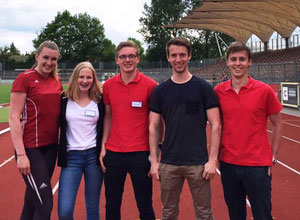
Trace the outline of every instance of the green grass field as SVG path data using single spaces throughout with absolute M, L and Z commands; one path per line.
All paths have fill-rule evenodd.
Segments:
M 0 108 L 0 123 L 7 123 L 8 121 L 9 113 L 9 109 L 11 108 L 7 107 L 4 107 L 6 108 Z
M 10 102 L 10 94 L 12 85 L 0 85 L 0 104 L 6 103 Z
M 0 104 L 9 103 L 10 101 L 10 97 L 11 85 L 0 85 Z M 0 108 L 0 123 L 6 123 L 8 122 L 9 112 L 9 107 L 4 107 L 6 108 Z

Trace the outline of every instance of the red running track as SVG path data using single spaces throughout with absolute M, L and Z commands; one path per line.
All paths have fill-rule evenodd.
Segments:
M 0 135 L 0 173 L 1 177 L 0 182 L 0 220 L 4 220 L 9 219 L 13 220 L 19 218 L 22 207 L 24 191 L 24 185 L 23 180 L 17 170 L 14 158 L 4 164 L 4 162 L 13 156 L 13 148 L 9 132 Z M 273 215 L 276 220 L 300 220 L 300 211 L 299 207 L 300 201 L 300 194 L 299 190 L 300 182 L 300 175 L 278 163 L 273 169 L 272 194 Z M 300 117 L 282 114 L 283 120 L 283 135 L 281 147 L 278 156 L 278 160 L 299 172 L 300 170 Z M 212 204 L 214 219 L 219 220 L 229 219 L 225 202 L 224 202 L 220 176 L 216 176 L 211 182 L 212 188 Z M 126 182 L 122 206 L 122 219 L 127 220 L 138 220 L 138 213 L 130 180 L 128 175 Z M 181 195 L 179 220 L 186 220 L 195 219 L 194 215 L 192 199 L 186 182 Z M 85 219 L 84 189 L 81 183 L 78 195 L 74 215 L 76 219 Z M 161 216 L 160 187 L 156 180 L 153 187 L 153 200 L 155 212 L 158 220 Z M 104 187 L 102 188 L 100 209 L 101 213 L 101 219 L 105 219 L 105 204 Z M 57 220 L 57 190 L 54 195 L 54 206 L 51 219 Z M 57 184 L 59 176 L 60 168 L 56 168 L 52 181 L 52 188 Z M 0 131 L 8 127 L 8 124 L 0 124 Z M 251 219 L 251 211 L 248 206 L 248 216 L 247 220 Z

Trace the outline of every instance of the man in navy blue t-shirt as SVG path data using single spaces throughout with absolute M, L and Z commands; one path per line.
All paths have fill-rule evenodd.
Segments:
M 187 179 L 193 199 L 195 210 L 196 219 L 212 220 L 211 203 L 210 179 L 214 177 L 216 170 L 220 138 L 220 121 L 218 103 L 217 98 L 211 85 L 204 80 L 196 77 L 191 74 L 188 69 L 188 63 L 191 58 L 191 46 L 189 41 L 184 38 L 173 38 L 167 44 L 166 48 L 167 58 L 171 65 L 173 73 L 172 77 L 155 88 L 150 103 L 150 124 L 149 128 L 150 136 L 150 155 L 151 167 L 150 174 L 155 180 L 160 180 L 161 188 L 161 198 L 163 206 L 162 213 L 162 219 L 177 219 L 179 212 L 179 200 L 185 178 Z M 162 118 L 165 125 L 165 130 L 164 139 L 161 149 L 161 160 L 159 164 L 158 160 L 157 151 Z M 207 151 L 206 132 L 207 120 L 210 125 L 210 152 Z

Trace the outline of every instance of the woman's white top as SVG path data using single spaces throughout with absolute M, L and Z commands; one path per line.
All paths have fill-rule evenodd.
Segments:
M 69 99 L 67 105 L 66 113 L 67 127 L 66 133 L 67 137 L 67 151 L 74 150 L 86 150 L 96 146 L 96 137 L 97 133 L 96 128 L 99 117 L 99 113 L 97 103 L 92 100 L 86 107 L 82 107 L 74 101 Z

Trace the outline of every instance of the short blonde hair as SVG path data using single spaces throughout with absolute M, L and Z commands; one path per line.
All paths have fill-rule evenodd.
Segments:
M 137 45 L 134 41 L 128 40 L 129 41 L 124 41 L 119 44 L 116 49 L 116 57 L 118 57 L 119 53 L 120 50 L 125 47 L 131 47 L 136 49 L 136 53 L 135 55 L 139 57 L 140 51 L 139 47 Z
M 80 71 L 84 68 L 90 68 L 93 74 L 93 84 L 89 91 L 89 96 L 93 101 L 98 102 L 100 101 L 101 97 L 101 89 L 100 84 L 97 78 L 95 69 L 94 68 L 90 62 L 82 62 L 78 64 L 77 64 L 73 71 L 71 77 L 70 75 L 69 83 L 68 87 L 66 91 L 66 96 L 70 99 L 74 101 L 77 101 L 78 99 L 78 85 L 77 83 Z

